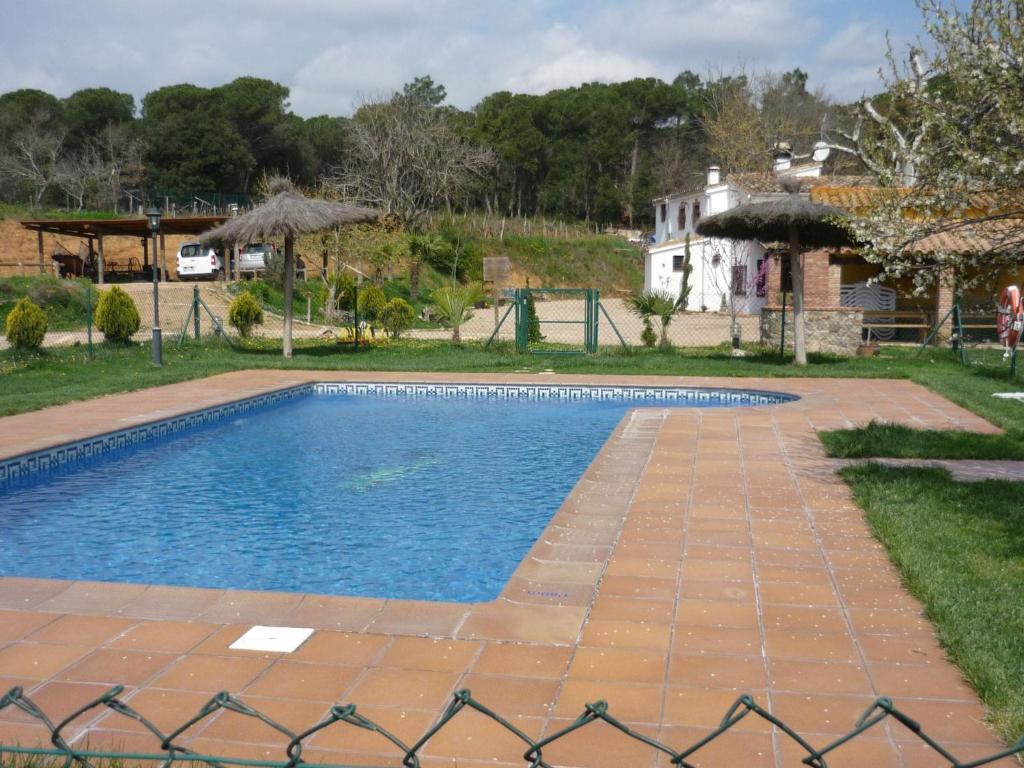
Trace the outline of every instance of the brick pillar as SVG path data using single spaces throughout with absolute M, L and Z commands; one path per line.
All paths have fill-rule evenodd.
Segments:
M 805 305 L 809 308 L 821 308 L 837 306 L 838 301 L 832 302 L 831 297 L 830 283 L 831 275 L 828 252 L 823 250 L 809 251 L 804 256 L 804 264 L 805 274 L 804 293 Z
M 837 307 L 841 306 L 841 282 L 842 268 L 840 263 L 836 262 L 834 263 L 830 260 L 828 267 L 828 306 Z

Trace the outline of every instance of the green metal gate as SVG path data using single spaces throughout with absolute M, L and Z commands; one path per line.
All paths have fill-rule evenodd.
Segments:
M 599 318 L 602 313 L 621 344 L 626 347 L 625 342 L 611 318 L 600 302 L 600 290 L 591 288 L 516 288 L 511 291 L 511 302 L 485 346 L 489 346 L 497 337 L 500 330 L 510 315 L 514 315 L 514 334 L 517 351 L 539 354 L 588 354 L 597 352 L 599 343 Z M 530 326 L 529 307 L 531 301 L 544 309 L 537 313 L 542 338 L 530 340 Z

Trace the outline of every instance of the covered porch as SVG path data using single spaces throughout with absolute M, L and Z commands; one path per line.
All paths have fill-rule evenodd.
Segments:
M 21 227 L 37 233 L 38 263 L 40 275 L 54 272 L 61 277 L 87 277 L 99 284 L 121 280 L 151 280 L 154 268 L 159 269 L 165 281 L 169 275 L 165 240 L 169 236 L 196 236 L 226 221 L 226 216 L 190 216 L 162 218 L 157 248 L 153 248 L 146 218 L 24 220 L 20 221 Z M 139 256 L 105 258 L 104 247 L 105 240 L 113 237 L 122 238 L 135 238 L 139 243 Z M 48 255 L 44 246 L 44 233 L 77 240 L 79 245 L 77 252 L 58 243 Z

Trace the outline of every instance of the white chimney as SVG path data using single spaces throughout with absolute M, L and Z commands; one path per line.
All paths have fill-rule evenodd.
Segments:
M 714 186 L 720 184 L 720 167 L 716 165 L 712 165 L 707 170 L 707 186 Z

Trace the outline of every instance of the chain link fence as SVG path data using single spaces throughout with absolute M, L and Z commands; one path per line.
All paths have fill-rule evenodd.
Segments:
M 952 768 L 977 768 L 1024 752 L 1024 736 L 1013 745 L 983 758 L 961 761 L 924 730 L 919 723 L 899 710 L 889 698 L 877 698 L 845 734 L 817 747 L 790 726 L 757 703 L 751 695 L 740 695 L 724 714 L 718 726 L 692 743 L 671 745 L 636 731 L 612 715 L 607 701 L 590 702 L 573 722 L 542 738 L 534 738 L 489 707 L 473 698 L 470 690 L 460 689 L 426 732 L 413 739 L 404 739 L 361 714 L 353 704 L 333 706 L 325 718 L 298 733 L 226 692 L 215 695 L 196 714 L 169 733 L 162 732 L 150 719 L 120 698 L 125 688 L 117 685 L 56 723 L 19 687 L 12 688 L 0 701 L 0 712 L 12 707 L 46 727 L 52 747 L 31 747 L 0 744 L 0 756 L 18 754 L 63 758 L 66 768 L 74 763 L 87 768 L 96 760 L 155 761 L 165 766 L 177 763 L 229 764 L 289 768 L 306 762 L 301 758 L 308 741 L 325 729 L 350 728 L 373 732 L 381 737 L 381 746 L 400 753 L 393 765 L 418 768 L 430 740 L 466 710 L 480 713 L 522 742 L 524 764 L 533 768 L 554 768 L 558 764 L 543 756 L 557 750 L 558 742 L 573 733 L 601 722 L 657 754 L 666 757 L 671 765 L 694 768 L 694 761 L 703 761 L 699 751 L 732 730 L 748 717 L 759 718 L 773 726 L 780 739 L 791 741 L 801 753 L 801 762 L 813 768 L 827 768 L 829 759 L 848 742 L 886 723 L 906 730 L 940 756 Z M 286 740 L 280 760 L 254 760 L 196 753 L 181 743 L 191 728 L 223 711 L 262 721 Z M 81 716 L 105 709 L 142 726 L 159 745 L 159 752 L 137 753 L 91 751 L 71 745 L 62 733 Z
M 81 347 L 91 351 L 106 338 L 96 323 L 96 309 L 102 293 L 111 289 L 112 285 L 94 285 L 87 279 L 34 278 L 27 279 L 10 278 L 0 281 L 0 351 L 10 346 L 2 332 L 5 318 L 21 297 L 26 296 L 43 309 L 47 317 L 47 328 L 42 344 L 44 348 Z M 221 338 L 231 342 L 238 338 L 238 331 L 229 324 L 229 307 L 237 293 L 219 280 L 198 283 L 164 282 L 157 284 L 159 319 L 164 345 L 197 339 Z M 130 338 L 135 342 L 151 342 L 154 323 L 154 285 L 146 282 L 126 282 L 115 285 L 130 297 L 139 314 L 139 328 Z M 294 305 L 293 337 L 297 339 L 337 337 L 339 328 L 310 312 L 306 297 L 297 293 Z M 283 318 L 280 310 L 263 303 L 264 321 L 253 329 L 253 336 L 279 340 L 283 335 Z
M 516 343 L 515 303 L 516 291 L 528 290 L 537 318 L 534 331 L 528 339 L 528 352 L 585 351 L 588 339 L 584 323 L 596 308 L 596 329 L 593 334 L 594 348 L 627 347 L 656 346 L 662 342 L 662 319 L 656 316 L 648 318 L 653 338 L 648 335 L 645 343 L 645 320 L 631 306 L 627 296 L 594 292 L 595 307 L 588 306 L 587 289 L 511 289 L 503 292 L 496 313 L 491 299 L 476 309 L 472 318 L 461 327 L 461 338 L 486 341 L 491 339 Z M 709 348 L 731 344 L 737 331 L 740 343 L 758 343 L 760 338 L 760 316 L 726 311 L 680 312 L 671 315 L 664 335 L 671 346 L 685 348 Z M 450 332 L 419 330 L 411 332 L 412 336 L 424 338 L 449 338 Z

